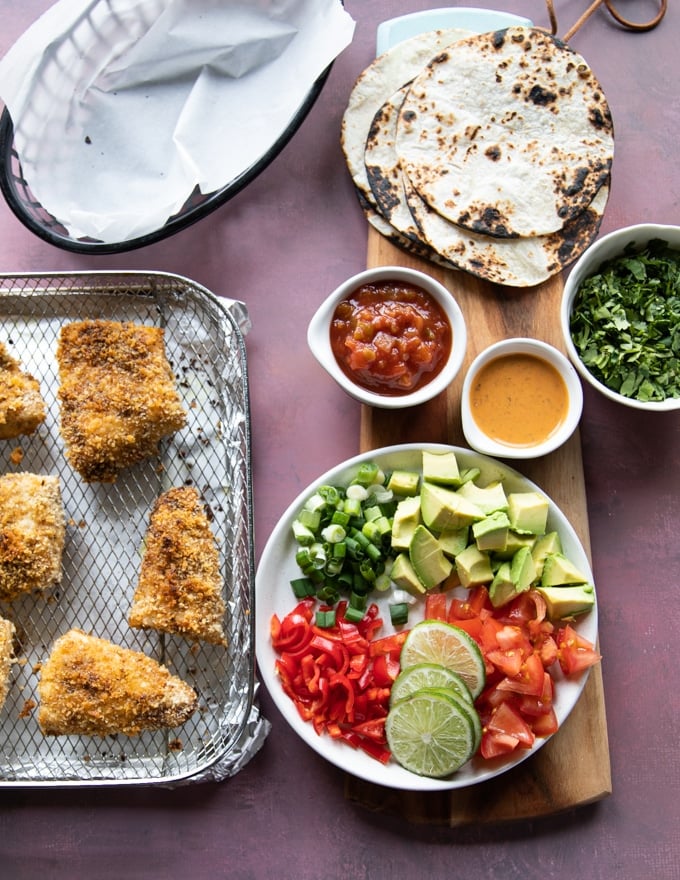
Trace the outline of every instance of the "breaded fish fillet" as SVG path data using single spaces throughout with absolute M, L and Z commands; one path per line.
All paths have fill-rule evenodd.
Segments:
M 46 411 L 38 380 L 22 369 L 19 361 L 10 355 L 5 345 L 0 342 L 0 439 L 9 439 L 24 435 L 31 435 L 45 419 Z
M 7 600 L 36 589 L 42 590 L 59 583 L 62 576 L 62 557 L 65 539 L 65 520 L 59 478 L 55 476 L 26 473 L 11 473 L 0 476 L 0 599 Z
M 223 623 L 225 604 L 223 600 L 218 548 L 197 490 L 192 487 L 171 488 L 159 497 L 152 511 L 138 583 L 128 618 L 132 627 L 158 630 L 212 643 L 226 645 Z
M 171 367 L 166 358 L 163 328 L 101 320 L 90 320 L 67 324 L 61 329 L 57 351 L 60 379 L 61 429 L 70 463 L 86 482 L 114 482 L 122 469 L 157 454 L 159 440 L 181 429 L 186 421 L 186 413 L 180 401 Z
M 14 656 L 13 641 L 15 633 L 15 627 L 12 622 L 0 616 L 0 711 L 6 700 L 9 689 L 9 679 Z
M 56 640 L 49 657 L 42 667 L 38 690 L 40 705 L 38 720 L 44 735 L 66 735 L 77 734 L 101 736 L 116 734 L 134 736 L 143 731 L 177 727 L 185 722 L 197 710 L 198 698 L 193 689 L 178 677 L 171 674 L 167 668 L 141 652 L 121 647 L 105 639 L 89 635 L 78 629 L 72 629 Z

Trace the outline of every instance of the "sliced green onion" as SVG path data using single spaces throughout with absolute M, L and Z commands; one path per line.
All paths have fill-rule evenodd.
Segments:
M 306 526 L 298 519 L 295 519 L 292 525 L 293 536 L 298 543 L 305 546 L 313 544 L 316 539 L 314 532 L 310 528 Z
M 374 588 L 380 592 L 385 592 L 390 589 L 391 583 L 391 579 L 387 573 L 384 572 L 376 577 L 374 584 Z
M 339 525 L 345 528 L 349 525 L 351 519 L 351 515 L 345 510 L 336 509 L 333 513 L 331 519 L 331 523 Z
M 296 598 L 301 599 L 311 597 L 316 595 L 316 588 L 310 579 L 306 577 L 292 579 L 290 583 L 294 594 Z
M 325 610 L 317 610 L 315 616 L 315 621 L 316 625 L 322 628 L 330 628 L 336 625 L 336 613 L 335 609 L 327 609 Z
M 332 605 L 339 601 L 340 595 L 339 591 L 332 585 L 327 583 L 317 590 L 316 594 L 320 601 L 324 602 L 325 604 Z
M 405 624 L 408 620 L 409 610 L 409 606 L 405 603 L 389 604 L 390 617 L 391 623 L 396 626 Z
M 352 484 L 346 488 L 346 500 L 350 500 L 360 502 L 365 501 L 368 496 L 367 489 L 363 486 L 358 484 Z
M 317 542 L 309 548 L 310 559 L 313 566 L 317 568 L 322 568 L 325 566 L 327 559 L 327 554 L 323 544 Z
M 312 510 L 304 508 L 299 513 L 297 518 L 298 522 L 312 531 L 315 531 L 319 528 L 321 520 L 321 513 L 320 509 Z
M 332 524 L 321 530 L 321 536 L 323 540 L 331 544 L 335 544 L 343 541 L 346 536 L 346 530 L 340 524 Z
M 377 481 L 379 472 L 378 465 L 373 462 L 364 462 L 359 467 L 354 482 L 358 484 L 366 487 Z
M 326 505 L 326 500 L 318 490 L 305 501 L 303 509 L 312 512 L 321 511 Z
M 361 610 L 348 605 L 344 612 L 344 616 L 346 620 L 350 622 L 357 623 L 363 619 L 365 612 Z

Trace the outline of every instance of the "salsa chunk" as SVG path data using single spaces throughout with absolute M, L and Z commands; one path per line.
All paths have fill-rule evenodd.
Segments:
M 451 326 L 443 309 L 431 295 L 416 285 L 399 281 L 362 284 L 337 306 L 330 327 L 331 348 L 340 367 L 355 383 L 376 393 L 390 395 L 409 393 L 423 387 L 439 373 L 447 361 L 453 343 Z

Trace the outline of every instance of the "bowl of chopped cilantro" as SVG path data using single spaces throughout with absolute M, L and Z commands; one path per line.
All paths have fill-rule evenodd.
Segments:
M 566 281 L 561 308 L 561 323 L 567 352 L 583 379 L 611 399 L 631 407 L 648 411 L 664 411 L 680 409 L 680 226 L 640 224 L 620 229 L 602 237 L 586 250 L 574 266 Z

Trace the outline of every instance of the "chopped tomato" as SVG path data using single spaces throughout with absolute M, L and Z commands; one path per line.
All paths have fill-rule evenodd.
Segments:
M 601 659 L 593 644 L 579 635 L 571 625 L 567 624 L 558 631 L 556 640 L 558 652 L 558 658 L 560 666 L 565 675 L 575 675 L 595 664 Z
M 512 677 L 506 676 L 498 685 L 498 689 L 503 690 L 508 690 L 520 694 L 528 694 L 538 696 L 543 692 L 544 674 L 544 668 L 539 655 L 533 652 L 523 661 L 517 674 Z
M 503 702 L 496 708 L 487 724 L 487 729 L 516 737 L 520 747 L 531 747 L 535 740 L 535 735 L 530 727 L 522 717 L 519 711 L 509 702 Z
M 447 597 L 445 593 L 431 593 L 426 596 L 425 605 L 425 619 L 432 620 L 447 621 Z

